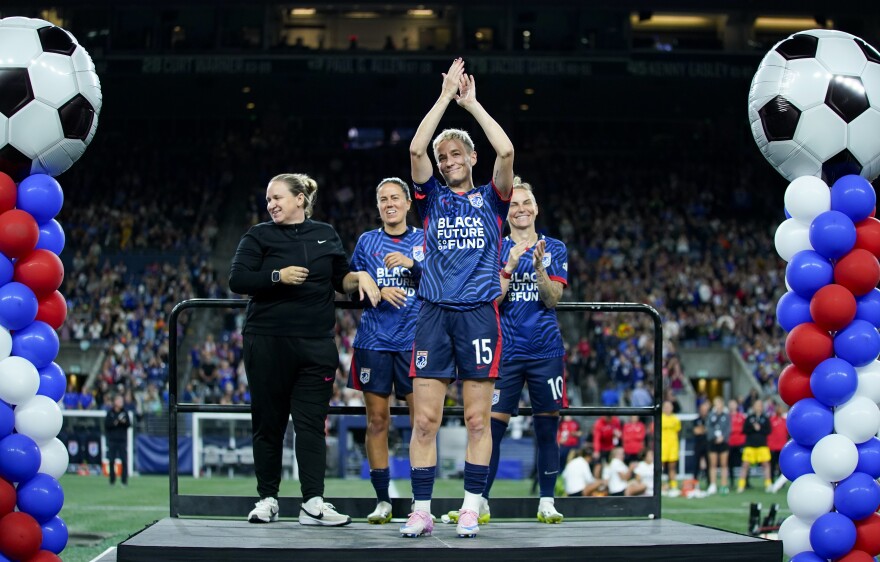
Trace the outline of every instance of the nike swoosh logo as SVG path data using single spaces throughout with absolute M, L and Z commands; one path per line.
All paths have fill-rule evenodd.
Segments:
M 328 382 L 334 380 L 335 377 L 325 377 L 324 380 L 326 382 Z
M 316 515 L 309 512 L 304 508 L 306 507 L 301 507 L 302 511 L 306 513 L 308 515 L 316 519 L 322 519 L 323 517 L 323 512 L 320 512 Z
M 318 240 L 317 242 L 318 244 L 322 244 L 326 242 L 328 240 Z

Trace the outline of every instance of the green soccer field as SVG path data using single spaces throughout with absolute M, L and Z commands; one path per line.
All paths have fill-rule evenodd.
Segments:
M 132 477 L 127 488 L 109 486 L 105 477 L 66 475 L 61 480 L 65 494 L 65 501 L 61 516 L 65 521 L 71 534 L 71 540 L 62 555 L 65 562 L 87 562 L 151 523 L 169 515 L 167 477 L 152 476 Z M 746 491 L 745 493 L 699 499 L 663 498 L 663 516 L 670 519 L 743 533 L 747 530 L 749 506 L 750 502 L 762 502 L 765 513 L 772 502 L 783 506 L 780 520 L 786 516 L 784 492 L 776 495 L 766 494 L 761 491 Z M 194 479 L 190 477 L 180 479 L 180 494 L 234 495 L 255 496 L 255 480 L 251 478 L 228 478 Z M 331 497 L 370 497 L 373 489 L 366 480 L 327 479 L 326 494 Z M 497 497 L 529 497 L 531 482 L 524 480 L 496 480 L 492 493 Z M 435 497 L 460 497 L 462 488 L 461 480 L 437 480 L 435 487 Z M 408 480 L 394 480 L 399 497 L 409 497 L 410 491 Z M 298 483 L 285 480 L 282 484 L 282 495 L 293 496 L 298 492 Z

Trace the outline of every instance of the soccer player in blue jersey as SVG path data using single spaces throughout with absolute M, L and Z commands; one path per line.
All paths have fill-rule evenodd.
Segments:
M 390 478 L 388 440 L 390 421 L 390 397 L 392 389 L 398 399 L 405 399 L 412 414 L 412 383 L 409 375 L 416 316 L 422 305 L 416 296 L 423 258 L 424 235 L 423 230 L 407 225 L 406 217 L 412 203 L 407 183 L 398 178 L 385 178 L 376 188 L 377 204 L 383 224 L 381 228 L 368 231 L 360 236 L 351 260 L 352 270 L 368 272 L 380 289 L 382 300 L 377 307 L 367 307 L 363 312 L 353 345 L 354 350 L 348 386 L 362 391 L 367 414 L 366 450 L 370 468 L 370 478 L 377 495 L 377 507 L 367 518 L 369 524 L 384 524 L 392 519 L 389 491 Z
M 501 234 L 509 203 L 513 179 L 513 145 L 504 131 L 476 99 L 475 79 L 464 72 L 464 63 L 459 57 L 444 74 L 440 97 L 422 120 L 411 142 L 410 155 L 416 205 L 425 230 L 425 257 L 418 296 L 424 301 L 417 320 L 412 362 L 414 427 L 410 448 L 413 511 L 400 533 L 411 538 L 431 533 L 433 526 L 430 509 L 436 466 L 436 437 L 442 418 L 443 404 L 448 384 L 457 377 L 462 383 L 465 423 L 468 435 L 464 473 L 465 495 L 458 522 L 457 535 L 471 538 L 479 532 L 478 514 L 489 471 L 492 444 L 490 426 L 491 400 L 501 352 L 501 335 L 496 300 L 501 294 L 499 275 Z M 435 160 L 446 185 L 434 178 L 428 145 L 447 107 L 453 100 L 476 119 L 496 153 L 491 182 L 475 187 L 471 171 L 478 158 L 470 136 L 461 129 L 443 130 L 432 142 Z
M 560 468 L 557 435 L 560 408 L 567 406 L 564 381 L 564 349 L 555 308 L 567 283 L 567 249 L 563 242 L 537 233 L 535 226 L 538 208 L 531 185 L 516 177 L 508 217 L 511 234 L 502 241 L 502 256 L 500 309 L 503 345 L 500 377 L 495 386 L 491 418 L 491 430 L 493 445 L 490 473 L 484 495 L 486 502 L 498 467 L 501 443 L 511 417 L 518 414 L 518 406 L 523 387 L 527 385 L 533 412 L 533 424 L 537 445 L 537 469 L 540 497 L 537 515 L 538 521 L 545 523 L 561 523 L 564 517 L 554 508 L 554 488 Z M 484 505 L 484 518 L 488 521 L 488 506 Z

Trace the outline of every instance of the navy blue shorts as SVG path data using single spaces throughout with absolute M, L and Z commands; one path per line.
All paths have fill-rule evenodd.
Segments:
M 550 358 L 538 359 L 511 359 L 502 361 L 499 377 L 496 381 L 492 403 L 492 412 L 518 415 L 519 403 L 523 388 L 527 385 L 530 400 L 534 413 L 542 413 L 557 412 L 566 405 L 563 356 Z
M 393 389 L 397 398 L 402 399 L 413 392 L 412 382 L 409 378 L 411 351 L 402 352 L 392 351 L 378 351 L 354 348 L 347 387 L 384 396 L 389 396 Z
M 472 310 L 461 311 L 446 309 L 424 300 L 417 320 L 410 377 L 464 379 L 495 379 L 498 375 L 501 347 L 501 331 L 497 305 L 493 302 L 483 304 Z

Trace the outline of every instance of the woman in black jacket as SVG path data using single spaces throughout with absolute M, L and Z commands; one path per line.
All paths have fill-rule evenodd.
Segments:
M 375 306 L 380 300 L 379 288 L 367 272 L 350 272 L 348 259 L 339 236 L 331 225 L 310 219 L 317 189 L 317 183 L 306 174 L 279 174 L 269 182 L 266 193 L 267 208 L 273 220 L 252 226 L 241 239 L 232 263 L 229 279 L 229 287 L 234 293 L 250 295 L 243 332 L 244 360 L 251 398 L 255 471 L 260 499 L 247 518 L 251 523 L 266 523 L 278 520 L 279 513 L 277 500 L 282 472 L 282 448 L 288 417 L 292 416 L 296 436 L 295 449 L 299 471 L 303 500 L 298 521 L 304 525 L 337 526 L 349 524 L 351 517 L 336 512 L 332 505 L 323 501 L 326 460 L 325 423 L 339 359 L 333 336 L 335 321 L 335 292 L 348 293 L 359 292 L 361 299 L 369 299 Z

